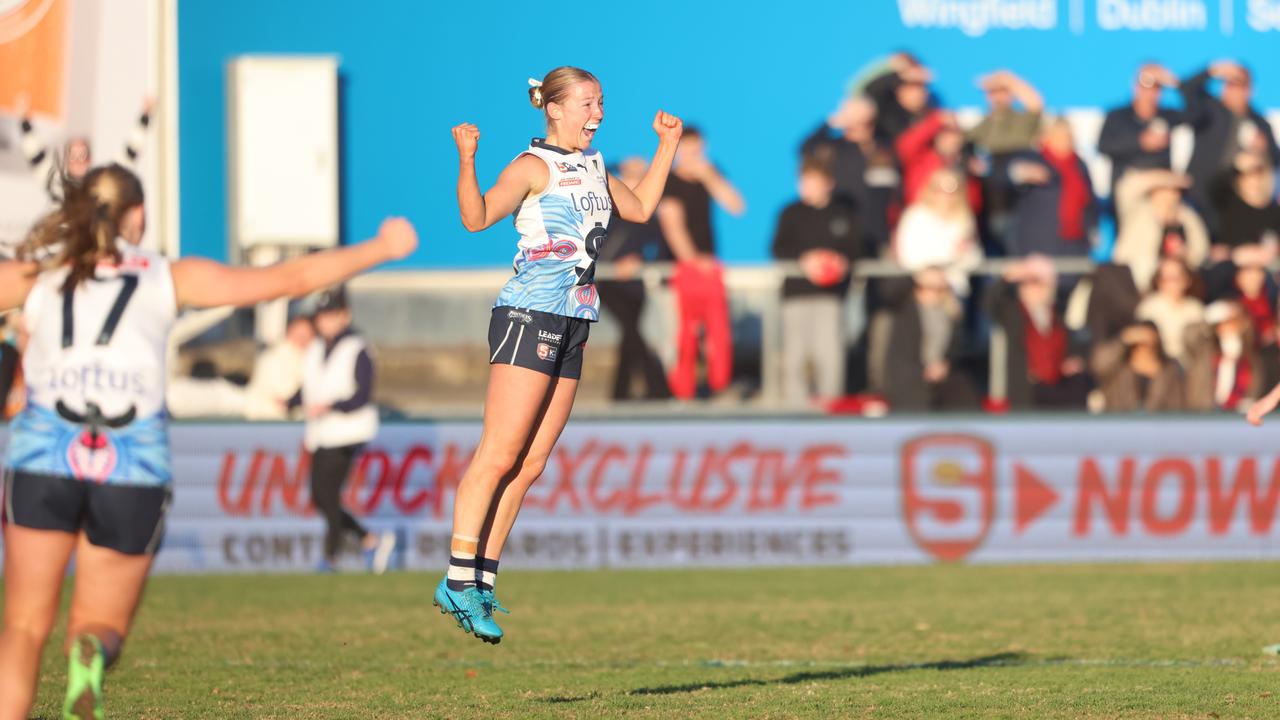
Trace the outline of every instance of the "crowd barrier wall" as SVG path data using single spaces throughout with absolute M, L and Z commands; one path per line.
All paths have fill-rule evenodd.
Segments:
M 503 559 L 505 568 L 670 567 L 1264 559 L 1279 558 L 1280 461 L 1272 428 L 1252 429 L 1239 418 L 1116 418 L 1075 416 L 998 418 L 936 416 L 917 419 L 582 420 L 570 423 L 539 482 L 532 488 Z M 161 572 L 292 572 L 312 570 L 320 560 L 322 521 L 309 504 L 308 463 L 297 424 L 175 424 L 175 498 L 157 568 Z M 394 568 L 437 571 L 446 561 L 453 496 L 480 433 L 478 421 L 388 423 L 360 459 L 346 490 L 346 503 L 373 529 L 397 532 L 400 542 Z

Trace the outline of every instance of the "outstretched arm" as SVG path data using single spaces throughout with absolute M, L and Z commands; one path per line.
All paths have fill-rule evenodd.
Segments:
M 171 266 L 178 306 L 211 307 L 228 305 L 245 306 L 282 297 L 295 298 L 346 280 L 381 263 L 405 257 L 416 248 L 418 240 L 413 226 L 404 218 L 391 218 L 384 221 L 376 237 L 354 245 L 317 252 L 265 267 L 231 266 L 200 258 L 180 259 Z
M 475 157 L 481 132 L 474 124 L 464 123 L 453 128 L 452 133 L 459 152 L 459 174 L 457 188 L 458 202 L 462 223 L 468 231 L 475 232 L 486 229 L 513 212 L 527 195 L 540 193 L 549 181 L 549 172 L 543 161 L 533 155 L 522 155 L 507 166 L 488 193 L 481 194 L 475 170 Z
M 645 175 L 633 190 L 613 176 L 609 175 L 609 189 L 612 196 L 615 210 L 622 219 L 630 222 L 645 223 L 651 218 L 661 200 L 682 131 L 682 121 L 678 117 L 659 110 L 652 125 L 659 138 L 659 145 Z

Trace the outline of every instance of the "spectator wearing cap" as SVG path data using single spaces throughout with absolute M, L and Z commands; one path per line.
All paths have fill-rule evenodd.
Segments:
M 1253 80 L 1252 73 L 1240 64 L 1230 61 L 1220 61 L 1182 82 L 1180 89 L 1185 103 L 1187 117 L 1195 132 L 1194 150 L 1187 169 L 1193 180 L 1192 192 L 1197 204 L 1207 215 L 1211 227 L 1217 230 L 1217 219 L 1212 212 L 1208 196 L 1210 182 L 1223 170 L 1231 167 L 1239 152 L 1252 152 L 1267 158 L 1271 167 L 1280 164 L 1280 151 L 1271 126 L 1264 116 L 1251 105 Z M 1220 80 L 1223 88 L 1217 97 L 1210 92 L 1210 82 Z
M 302 386 L 304 358 L 315 337 L 315 332 L 310 318 L 302 314 L 292 318 L 287 325 L 284 338 L 261 353 L 256 360 L 246 392 L 246 419 L 256 421 L 283 420 L 288 418 L 286 407 L 289 400 Z
M 1055 256 L 1077 256 L 1086 254 L 1091 250 L 1090 236 L 1097 223 L 1097 205 L 1087 167 L 1076 153 L 1070 125 L 1061 117 L 1046 123 L 1036 149 L 1012 153 L 997 174 L 993 169 L 993 185 L 1011 188 L 1011 219 L 1004 237 L 1005 252 L 1010 256 L 1023 257 L 1032 254 Z
M 303 406 L 306 416 L 304 445 L 311 454 L 311 490 L 313 503 L 325 518 L 327 528 L 323 549 L 324 556 L 318 570 L 333 571 L 345 535 L 359 536 L 370 569 L 379 572 L 385 569 L 395 542 L 392 533 L 376 534 L 368 530 L 341 505 L 341 492 L 356 458 L 365 445 L 376 437 L 379 429 L 378 412 L 372 398 L 374 367 L 366 342 L 354 329 L 345 291 L 340 287 L 325 292 L 320 298 L 314 314 L 314 324 L 317 336 L 305 353 L 301 388 L 288 402 L 289 408 Z
M 1130 324 L 1114 338 L 1096 344 L 1091 354 L 1090 363 L 1099 391 L 1100 409 L 1106 412 L 1174 412 L 1186 409 L 1185 384 L 1181 367 L 1165 355 L 1158 330 L 1152 322 Z
M 1183 112 L 1159 104 L 1164 88 L 1177 88 L 1178 80 L 1168 69 L 1158 64 L 1148 63 L 1141 67 L 1135 79 L 1132 98 L 1128 104 L 1110 110 L 1106 115 L 1098 141 L 1098 151 L 1109 158 L 1112 166 L 1110 187 L 1113 195 L 1117 193 L 1121 179 L 1129 170 L 1171 169 L 1170 141 L 1171 129 L 1187 121 Z
M 1186 336 L 1189 354 L 1186 375 L 1188 409 L 1198 410 L 1218 409 L 1232 411 L 1242 410 L 1263 394 L 1267 387 L 1251 323 L 1239 303 L 1219 299 L 1205 308 L 1204 321 L 1187 329 Z
M 802 160 L 815 159 L 828 165 L 835 181 L 833 197 L 838 202 L 850 205 L 857 213 L 869 250 L 873 248 L 877 252 L 887 249 L 891 235 L 890 229 L 900 210 L 901 176 L 893 149 L 876 134 L 875 126 L 877 109 L 874 102 L 864 95 L 844 100 L 835 112 L 806 138 L 801 147 Z
M 788 277 L 782 287 L 782 364 L 784 399 L 789 405 L 799 406 L 813 400 L 827 402 L 843 396 L 845 387 L 845 356 L 844 307 L 852 264 L 863 254 L 862 238 L 857 217 L 849 205 L 833 201 L 834 180 L 829 169 L 814 159 L 808 159 L 801 167 L 798 184 L 799 200 L 786 207 L 779 216 L 771 251 L 777 260 L 799 262 L 803 277 Z M 814 380 L 812 392 L 806 376 L 807 365 L 812 365 Z
M 1057 275 L 1051 260 L 1043 256 L 1032 256 L 1006 265 L 1001 278 L 988 290 L 987 305 L 993 320 L 1004 330 L 1007 340 L 1006 373 L 1007 400 L 1012 409 L 1084 408 L 1090 385 L 1085 369 L 1085 348 L 1079 338 L 1067 328 L 1057 301 Z

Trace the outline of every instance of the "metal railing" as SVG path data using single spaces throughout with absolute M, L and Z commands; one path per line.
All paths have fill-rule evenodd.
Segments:
M 785 279 L 804 276 L 797 262 L 780 262 L 761 266 L 725 266 L 725 284 L 731 295 L 750 295 L 764 301 L 757 303 L 761 329 L 760 342 L 761 386 L 757 403 L 764 408 L 781 407 L 781 289 Z M 490 301 L 511 274 L 506 268 L 477 270 L 404 271 L 376 273 L 356 279 L 350 284 L 354 297 L 396 294 L 466 296 L 468 303 Z M 618 280 L 637 279 L 643 282 L 651 297 L 661 298 L 670 291 L 668 284 L 676 268 L 675 263 L 663 262 L 643 265 L 636 276 L 621 277 L 613 266 L 606 264 L 597 267 L 597 280 Z M 1006 397 L 1007 339 L 999 325 L 992 323 L 989 335 L 989 396 L 997 401 Z M 864 297 L 867 280 L 878 278 L 908 277 L 911 273 L 892 260 L 860 260 L 852 270 L 851 301 L 858 302 Z M 1080 275 L 1089 273 L 1096 265 L 1089 258 L 1054 258 L 1052 262 L 1059 274 Z M 972 276 L 999 277 L 1016 259 L 987 259 L 971 272 Z M 674 318 L 668 317 L 661 331 L 666 337 L 674 337 Z

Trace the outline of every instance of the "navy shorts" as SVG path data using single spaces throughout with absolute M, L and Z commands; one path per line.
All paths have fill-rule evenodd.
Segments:
M 6 523 L 32 529 L 77 533 L 83 530 L 90 544 L 130 555 L 151 555 L 158 550 L 164 531 L 165 518 L 171 501 L 171 490 L 167 487 L 101 484 L 62 476 L 46 475 L 6 469 L 4 473 L 4 519 Z
M 488 334 L 491 364 L 507 364 L 529 369 L 555 377 L 580 379 L 584 352 L 591 323 L 584 319 L 531 310 L 501 306 L 493 309 Z

